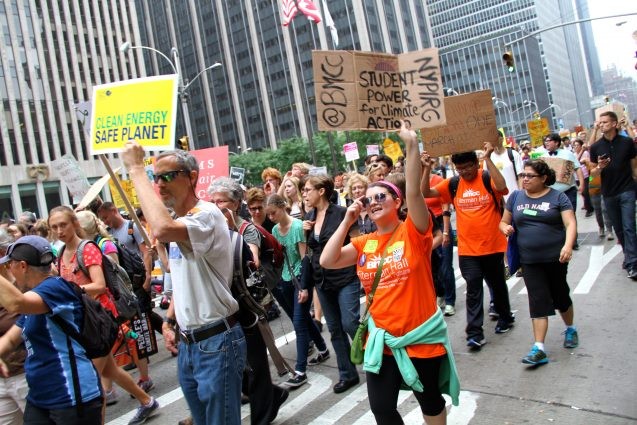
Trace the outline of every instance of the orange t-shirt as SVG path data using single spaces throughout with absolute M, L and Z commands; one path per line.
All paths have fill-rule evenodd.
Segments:
M 482 178 L 482 171 L 480 168 L 475 179 L 468 182 L 461 177 L 453 203 L 456 213 L 458 244 L 458 255 L 479 256 L 506 252 L 507 244 L 506 237 L 498 230 L 501 219 L 499 208 L 494 201 L 493 197 L 484 186 Z M 435 186 L 443 202 L 451 203 L 451 198 L 449 188 L 450 179 L 447 179 Z M 499 193 L 491 180 L 491 185 L 496 198 L 499 203 L 502 195 L 507 194 L 508 190 Z
M 415 227 L 410 217 L 399 227 L 383 264 L 381 278 L 376 290 L 370 311 L 376 325 L 395 336 L 402 336 L 416 328 L 430 318 L 438 308 L 433 283 L 430 257 L 432 244 L 431 221 L 430 217 L 430 227 L 426 234 L 421 234 Z M 370 293 L 381 256 L 385 255 L 387 246 L 392 234 L 379 235 L 375 232 L 354 238 L 350 241 L 358 252 L 357 273 L 366 293 Z M 443 344 L 418 344 L 406 347 L 408 356 L 418 358 L 428 358 L 446 354 Z M 391 354 L 390 348 L 385 347 L 385 354 Z
M 431 211 L 435 217 L 439 217 L 443 213 L 442 206 L 442 202 L 440 196 L 435 198 L 425 198 L 426 205 Z M 439 183 L 443 181 L 442 177 L 436 174 L 430 174 L 430 187 L 434 187 Z

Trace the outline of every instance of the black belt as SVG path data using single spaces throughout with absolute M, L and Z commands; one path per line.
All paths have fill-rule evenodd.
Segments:
M 226 317 L 216 324 L 210 325 L 205 325 L 199 328 L 192 330 L 180 330 L 179 333 L 181 340 L 188 344 L 196 343 L 204 340 L 230 329 L 238 323 L 234 313 L 233 315 Z

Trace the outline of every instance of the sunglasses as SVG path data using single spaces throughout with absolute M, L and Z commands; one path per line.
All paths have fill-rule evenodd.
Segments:
M 361 200 L 364 206 L 369 206 L 374 199 L 377 203 L 383 203 L 387 200 L 388 193 L 383 192 L 375 194 L 373 197 L 365 197 Z
M 155 183 L 159 183 L 160 180 L 166 183 L 168 183 L 172 182 L 176 178 L 179 173 L 187 173 L 187 171 L 185 170 L 172 170 L 174 171 L 169 171 L 164 173 L 158 174 L 153 175 L 153 179 Z

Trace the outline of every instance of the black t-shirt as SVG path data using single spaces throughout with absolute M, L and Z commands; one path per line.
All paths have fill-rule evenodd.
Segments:
M 566 240 L 566 233 L 561 215 L 562 211 L 574 209 L 568 198 L 564 193 L 551 188 L 548 193 L 539 198 L 529 198 L 523 190 L 514 192 L 509 198 L 505 208 L 512 213 L 513 219 L 517 234 L 517 242 L 520 253 L 521 264 L 529 264 L 559 261 L 560 252 Z
M 603 196 L 615 196 L 621 193 L 634 190 L 634 181 L 632 175 L 632 168 L 631 161 L 636 155 L 636 149 L 632 139 L 617 134 L 613 140 L 609 141 L 603 137 L 591 146 L 590 151 L 591 162 L 598 163 L 598 156 L 605 154 L 609 155 L 611 161 L 602 171 L 601 176 Z

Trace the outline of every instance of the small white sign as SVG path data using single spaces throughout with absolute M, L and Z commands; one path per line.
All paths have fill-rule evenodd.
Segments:
M 74 204 L 78 204 L 86 194 L 91 186 L 85 174 L 76 159 L 72 155 L 68 154 L 52 162 L 52 166 L 60 180 L 65 184 L 72 195 Z
M 328 175 L 326 166 L 321 166 L 323 167 L 311 167 L 309 171 L 309 175 L 315 176 L 320 175 Z
M 347 143 L 343 145 L 343 151 L 347 162 L 351 162 L 356 160 L 360 158 L 358 150 L 357 143 L 355 142 L 350 142 L 352 143 Z
M 367 155 L 378 155 L 380 154 L 380 150 L 379 145 L 366 145 L 366 149 Z

